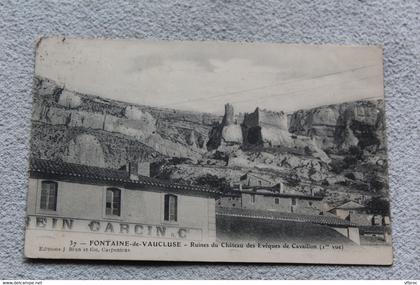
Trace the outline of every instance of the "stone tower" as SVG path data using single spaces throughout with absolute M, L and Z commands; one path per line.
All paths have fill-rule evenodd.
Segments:
M 226 104 L 225 105 L 225 112 L 222 123 L 224 127 L 225 126 L 228 126 L 234 124 L 234 109 L 232 104 L 228 103 Z

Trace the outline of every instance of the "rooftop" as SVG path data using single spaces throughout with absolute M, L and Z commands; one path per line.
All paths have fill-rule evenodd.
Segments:
M 216 207 L 216 215 L 242 217 L 257 219 L 272 220 L 313 223 L 317 224 L 333 226 L 356 226 L 356 225 L 346 220 L 334 217 L 319 215 L 310 215 L 290 213 L 277 212 L 273 211 L 259 210 L 255 210 L 235 208 Z
M 333 208 L 328 211 L 330 211 L 335 209 L 352 210 L 358 209 L 360 210 L 365 209 L 365 206 L 362 205 L 358 203 L 353 201 L 350 201 L 343 204 Z
M 133 189 L 138 189 L 143 186 L 147 186 L 155 188 L 163 188 L 172 192 L 190 191 L 215 195 L 222 194 L 217 190 L 211 189 L 207 187 L 192 185 L 173 183 L 171 181 L 161 180 L 144 176 L 139 176 L 137 180 L 130 179 L 130 175 L 127 171 L 108 168 L 104 168 L 78 164 L 64 162 L 62 161 L 55 161 L 31 158 L 30 161 L 29 170 L 32 177 L 39 177 L 51 179 L 59 179 L 67 181 L 73 181 L 85 184 L 104 184 L 112 186 L 123 187 Z
M 322 200 L 326 197 L 319 193 L 312 195 L 307 195 L 307 194 L 291 192 L 287 193 L 283 193 L 278 191 L 278 185 L 273 186 L 242 186 L 242 190 L 238 190 L 234 189 L 224 194 L 224 196 L 239 196 L 242 194 L 247 194 L 267 196 L 274 197 L 295 198 L 299 199 L 312 200 Z

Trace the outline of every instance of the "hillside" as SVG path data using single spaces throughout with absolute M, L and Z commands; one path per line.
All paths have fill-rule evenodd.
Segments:
M 125 164 L 128 159 L 142 159 L 148 161 L 154 161 L 167 157 L 187 157 L 199 159 L 206 151 L 205 145 L 212 124 L 220 120 L 218 116 L 207 114 L 157 108 L 126 103 L 78 93 L 68 90 L 47 79 L 36 78 L 33 97 L 33 110 L 32 119 L 33 123 L 31 152 L 34 156 L 46 159 L 63 159 L 72 162 L 105 167 L 118 168 Z M 89 151 L 82 151 L 88 144 L 92 147 Z M 88 152 L 96 154 L 89 156 Z
M 31 154 L 35 157 L 104 167 L 119 168 L 134 160 L 151 162 L 151 176 L 194 184 L 204 184 L 226 190 L 243 175 L 250 171 L 277 183 L 284 183 L 289 192 L 310 193 L 314 191 L 324 193 L 330 206 L 349 200 L 364 202 L 374 196 L 386 196 L 388 190 L 386 146 L 383 101 L 360 101 L 296 111 L 291 114 L 257 109 L 252 113 L 236 115 L 233 107 L 227 103 L 224 116 L 137 105 L 74 92 L 45 78 L 35 78 Z

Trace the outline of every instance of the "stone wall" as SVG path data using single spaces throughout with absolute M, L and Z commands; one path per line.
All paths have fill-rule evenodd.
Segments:
M 280 212 L 292 213 L 305 214 L 318 215 L 323 209 L 323 205 L 322 201 L 294 198 L 295 204 L 294 206 L 292 202 L 293 198 L 287 197 L 275 197 L 267 195 L 243 193 L 242 195 L 241 202 L 242 208 L 246 209 L 261 210 L 266 210 Z M 278 202 L 276 205 L 276 200 Z
M 282 111 L 278 112 L 276 112 L 264 109 L 260 110 L 261 109 L 257 109 L 259 113 L 258 120 L 259 118 L 259 126 L 263 126 L 267 125 L 272 126 L 279 128 L 283 130 L 288 130 L 288 119 L 287 115 L 283 112 Z

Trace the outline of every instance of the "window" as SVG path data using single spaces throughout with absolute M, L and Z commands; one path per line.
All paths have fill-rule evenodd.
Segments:
M 43 181 L 41 187 L 41 192 L 40 209 L 45 210 L 49 210 L 56 211 L 57 201 L 57 183 L 52 181 Z
M 251 196 L 251 203 L 255 203 L 255 199 L 256 201 L 255 196 L 253 193 Z
M 169 194 L 166 194 L 164 197 L 164 220 L 167 221 L 172 222 L 176 222 L 177 220 L 177 196 Z
M 297 203 L 296 198 L 292 198 L 292 204 L 294 207 Z
M 278 205 L 279 203 L 279 198 L 275 198 L 275 204 Z
M 312 202 L 308 202 L 309 206 L 312 206 L 314 204 Z
M 116 188 L 108 188 L 106 191 L 106 215 L 119 216 L 120 216 L 121 212 L 121 190 Z

